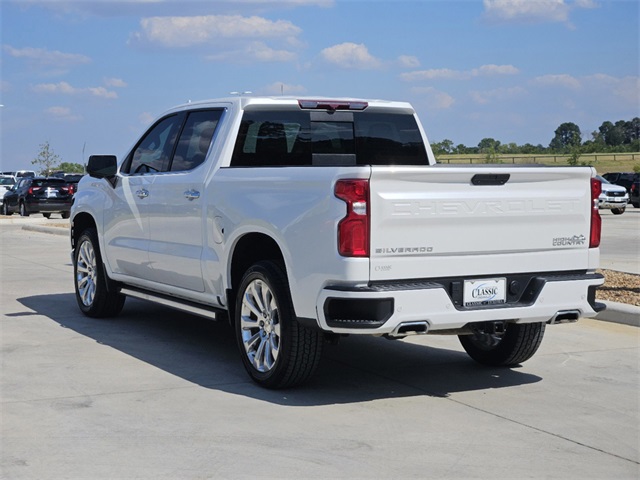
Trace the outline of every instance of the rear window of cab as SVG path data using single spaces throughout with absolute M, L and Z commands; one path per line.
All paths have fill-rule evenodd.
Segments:
M 231 167 L 316 166 L 389 165 L 428 165 L 428 159 L 423 140 L 415 118 L 412 114 L 363 111 L 317 111 L 284 110 L 248 110 L 244 112 L 231 163 Z

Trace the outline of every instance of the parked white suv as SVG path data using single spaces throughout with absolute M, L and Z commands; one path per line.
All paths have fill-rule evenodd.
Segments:
M 613 214 L 618 215 L 623 214 L 629 201 L 629 195 L 626 188 L 622 186 L 610 183 L 608 180 L 598 175 L 596 178 L 602 183 L 602 191 L 599 197 L 598 207 L 602 209 L 610 209 Z

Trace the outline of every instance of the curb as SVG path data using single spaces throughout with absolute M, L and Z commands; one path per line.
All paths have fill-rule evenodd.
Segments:
M 640 327 L 640 307 L 616 302 L 601 300 L 607 306 L 606 310 L 602 311 L 592 318 L 597 320 L 628 325 L 638 327 Z M 42 233 L 69 236 L 69 229 L 65 228 L 36 225 L 25 225 L 21 228 L 24 230 L 34 231 Z
M 607 306 L 606 310 L 599 313 L 593 318 L 598 320 L 622 324 L 638 327 L 640 327 L 640 307 L 611 301 L 600 301 Z
M 57 235 L 69 236 L 69 228 L 56 227 L 52 227 L 39 225 L 23 225 L 22 228 L 24 230 Z

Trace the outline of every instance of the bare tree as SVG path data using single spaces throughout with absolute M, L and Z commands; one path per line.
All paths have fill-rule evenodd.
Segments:
M 60 162 L 60 157 L 56 154 L 54 152 L 50 146 L 48 141 L 46 141 L 40 145 L 40 150 L 37 156 L 31 163 L 37 166 L 39 175 L 49 175 L 53 171 L 55 166 Z

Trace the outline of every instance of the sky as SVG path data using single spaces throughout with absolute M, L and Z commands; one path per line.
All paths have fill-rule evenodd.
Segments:
M 121 159 L 156 118 L 173 106 L 187 102 L 229 96 L 230 92 L 250 91 L 255 95 L 326 96 L 409 101 L 416 109 L 431 142 L 447 140 L 472 147 L 488 136 L 504 143 L 548 145 L 561 122 L 577 123 L 586 141 L 604 121 L 630 120 L 640 114 L 640 2 L 636 0 L 439 0 L 404 1 L 278 0 L 185 1 L 153 0 L 16 1 L 0 0 L 1 29 L 0 92 L 0 170 L 33 169 L 32 163 L 46 141 L 63 162 L 84 164 L 90 154 L 115 154 Z

